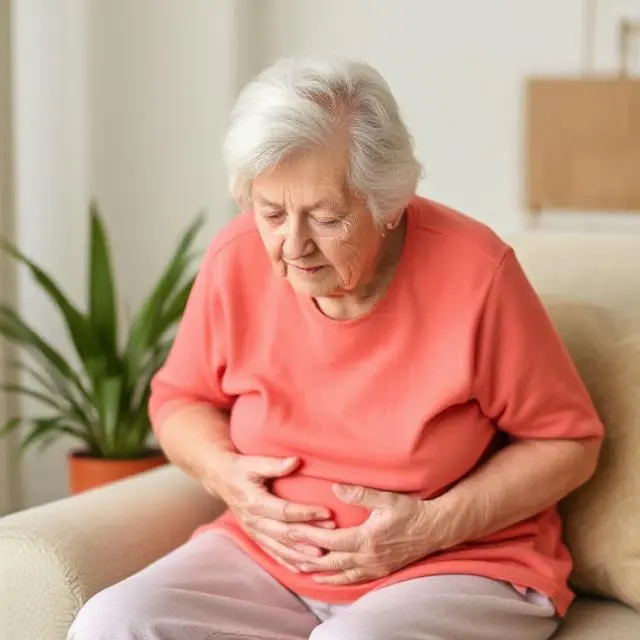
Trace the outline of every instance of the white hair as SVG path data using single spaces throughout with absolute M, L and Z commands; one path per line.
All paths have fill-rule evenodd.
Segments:
M 243 88 L 231 113 L 231 120 L 224 144 L 224 157 L 232 193 L 242 202 L 249 202 L 252 181 L 264 171 L 275 166 L 297 151 L 323 147 L 336 132 L 345 131 L 349 137 L 348 189 L 364 197 L 372 214 L 379 223 L 403 209 L 414 194 L 421 174 L 421 167 L 414 154 L 412 140 L 401 118 L 397 104 L 386 82 L 378 72 L 366 63 L 332 58 L 282 59 L 261 73 Z

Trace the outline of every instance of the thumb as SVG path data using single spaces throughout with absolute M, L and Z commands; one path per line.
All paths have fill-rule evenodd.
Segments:
M 285 476 L 292 472 L 299 464 L 299 459 L 295 457 L 284 458 L 266 457 L 253 457 L 248 460 L 249 473 L 253 476 L 259 478 L 272 478 Z
M 372 509 L 388 506 L 393 502 L 393 494 L 386 492 L 360 486 L 333 484 L 333 490 L 336 496 L 342 501 L 348 504 L 357 505 Z

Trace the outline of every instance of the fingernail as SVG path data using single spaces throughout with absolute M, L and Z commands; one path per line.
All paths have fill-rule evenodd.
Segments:
M 312 566 L 307 564 L 301 564 L 300 567 L 301 571 L 305 572 L 309 572 L 313 570 Z

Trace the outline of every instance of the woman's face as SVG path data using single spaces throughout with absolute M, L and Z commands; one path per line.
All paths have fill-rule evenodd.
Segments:
M 381 231 L 366 206 L 364 199 L 348 193 L 346 187 L 346 152 L 331 150 L 301 154 L 263 174 L 253 181 L 252 200 L 256 224 L 271 261 L 278 273 L 285 277 L 297 293 L 315 298 L 329 297 L 355 291 L 360 286 L 364 285 L 373 277 L 382 243 Z

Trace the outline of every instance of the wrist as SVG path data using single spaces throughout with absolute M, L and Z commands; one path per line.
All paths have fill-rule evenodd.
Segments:
M 468 540 L 464 532 L 464 516 L 468 512 L 456 497 L 449 492 L 425 502 L 426 516 L 430 523 L 432 543 L 437 547 L 436 551 L 444 550 L 459 545 Z
M 238 458 L 240 454 L 232 447 L 221 446 L 217 442 L 207 447 L 201 452 L 198 472 L 198 476 L 201 481 L 206 484 L 216 484 L 223 478 L 228 476 L 227 470 L 234 460 Z

